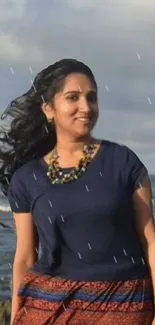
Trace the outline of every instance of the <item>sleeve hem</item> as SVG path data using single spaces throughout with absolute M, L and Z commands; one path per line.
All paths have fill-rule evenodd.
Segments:
M 13 209 L 11 208 L 12 213 L 30 213 L 31 212 L 30 209 Z
M 142 180 L 148 173 L 148 171 L 146 167 L 144 166 L 141 171 L 141 172 L 138 177 L 134 185 L 133 191 L 137 189 L 139 185 L 139 184 Z

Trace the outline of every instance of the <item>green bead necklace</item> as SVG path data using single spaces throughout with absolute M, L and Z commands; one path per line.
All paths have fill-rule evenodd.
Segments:
M 82 156 L 79 161 L 78 165 L 72 169 L 71 170 L 69 173 L 63 173 L 63 168 L 60 167 L 58 161 L 59 156 L 56 150 L 55 151 L 54 156 L 52 153 L 52 156 L 50 158 L 47 175 L 50 179 L 53 185 L 54 184 L 65 184 L 80 178 L 85 171 L 92 158 L 92 154 L 93 154 L 95 149 L 95 145 L 93 144 L 87 144 L 89 145 L 85 145 L 82 151 Z

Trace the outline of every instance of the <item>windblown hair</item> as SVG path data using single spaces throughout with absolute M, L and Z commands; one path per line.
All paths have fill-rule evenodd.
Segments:
M 63 59 L 49 66 L 37 74 L 30 89 L 23 95 L 11 101 L 1 117 L 3 121 L 9 117 L 12 118 L 10 125 L 5 129 L 4 125 L 0 127 L 0 182 L 2 185 L 2 190 L 5 195 L 7 194 L 8 185 L 15 170 L 32 159 L 41 157 L 53 149 L 56 143 L 56 130 L 47 119 L 41 108 L 42 102 L 52 102 L 56 93 L 63 87 L 65 79 L 70 73 L 82 73 L 89 77 L 97 89 L 97 86 L 94 75 L 88 66 L 81 62 L 73 59 Z

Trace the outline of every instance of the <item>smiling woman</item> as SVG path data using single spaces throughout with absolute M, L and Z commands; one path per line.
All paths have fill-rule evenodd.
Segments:
M 151 325 L 154 311 L 153 304 L 153 290 L 151 274 L 149 266 L 152 257 L 147 262 L 147 243 L 151 243 L 148 256 L 152 256 L 153 228 L 150 201 L 150 190 L 147 181 L 147 186 L 143 179 L 148 177 L 147 169 L 132 150 L 111 141 L 95 139 L 91 134 L 99 115 L 97 95 L 97 85 L 93 74 L 88 66 L 81 62 L 71 59 L 64 59 L 46 68 L 37 75 L 31 88 L 27 93 L 11 102 L 2 118 L 10 114 L 13 118 L 10 129 L 7 133 L 2 132 L 1 141 L 9 146 L 6 151 L 2 145 L 0 150 L 1 168 L 0 172 L 1 180 L 4 186 L 4 191 L 8 196 L 16 226 L 17 240 L 13 269 L 13 288 L 11 325 L 46 325 L 50 324 L 87 325 L 116 324 L 125 325 Z M 38 256 L 38 247 L 42 248 Z
M 62 142 L 62 138 L 66 136 L 69 130 L 69 135 L 72 139 L 73 142 L 76 137 L 80 142 L 84 137 L 86 142 L 90 136 L 89 134 L 91 130 L 94 126 L 96 122 L 98 116 L 97 93 L 97 89 L 95 84 L 88 76 L 83 73 L 74 72 L 69 74 L 65 79 L 64 85 L 63 89 L 60 89 L 56 94 L 54 100 L 47 103 L 43 103 L 42 107 L 43 111 L 49 120 L 51 120 L 55 126 L 56 130 L 58 146 Z M 63 143 L 61 147 L 64 147 Z

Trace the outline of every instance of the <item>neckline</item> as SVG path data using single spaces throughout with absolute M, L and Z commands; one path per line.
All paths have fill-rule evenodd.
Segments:
M 104 140 L 101 140 L 100 143 L 100 145 L 97 151 L 91 160 L 87 168 L 87 171 L 91 165 L 92 166 L 100 154 L 101 154 L 104 142 Z M 47 169 L 48 169 L 49 164 L 45 161 L 44 157 L 42 157 L 39 159 L 41 164 Z M 61 169 L 65 172 L 67 172 L 74 168 L 75 166 L 71 167 L 65 167 Z

